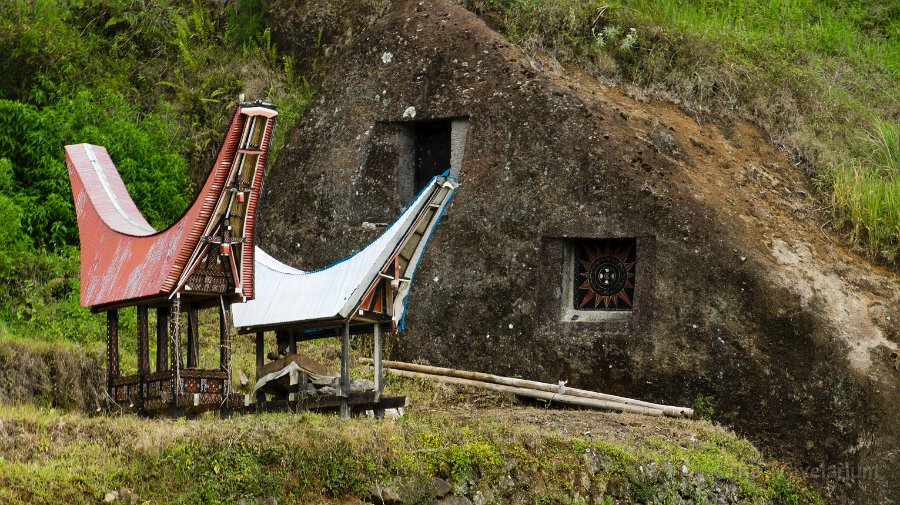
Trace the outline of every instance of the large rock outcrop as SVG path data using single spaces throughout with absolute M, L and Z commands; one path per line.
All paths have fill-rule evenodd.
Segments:
M 322 267 L 358 249 L 377 233 L 377 223 L 391 222 L 411 197 L 409 166 L 421 121 L 444 119 L 452 131 L 452 163 L 462 185 L 423 260 L 409 300 L 408 329 L 396 343 L 394 357 L 550 381 L 566 379 L 570 384 L 657 401 L 690 404 L 698 394 L 714 395 L 718 420 L 749 436 L 772 454 L 805 468 L 836 501 L 848 496 L 860 503 L 900 501 L 900 445 L 898 348 L 900 312 L 900 284 L 896 275 L 864 261 L 823 230 L 810 183 L 755 126 L 737 121 L 700 123 L 670 104 L 635 100 L 579 71 L 529 57 L 466 10 L 449 2 L 403 2 L 366 12 L 329 55 L 319 94 L 272 167 L 261 208 L 260 243 L 278 258 L 304 268 Z M 635 239 L 633 310 L 613 312 L 578 310 L 578 252 L 593 239 Z M 272 0 L 272 10 L 301 25 L 314 5 Z M 290 41 L 291 22 L 276 25 L 276 40 Z

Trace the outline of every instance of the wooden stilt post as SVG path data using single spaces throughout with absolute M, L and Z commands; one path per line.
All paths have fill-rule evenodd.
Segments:
M 223 298 L 220 297 L 220 320 L 219 324 L 220 340 L 220 370 L 230 373 L 232 356 L 231 349 L 230 322 L 230 302 L 226 302 Z M 226 375 L 224 393 L 227 398 L 230 393 L 230 376 Z
M 289 332 L 289 336 L 288 355 L 293 355 L 297 353 L 297 343 L 295 331 L 291 330 Z
M 169 324 L 170 339 L 169 343 L 170 349 L 171 369 L 173 370 L 172 397 L 171 399 L 173 408 L 177 405 L 177 399 L 182 393 L 182 387 L 180 373 L 182 367 L 181 356 L 181 319 L 180 294 L 176 294 L 170 311 Z
M 341 375 L 340 380 L 342 401 L 340 411 L 341 418 L 349 419 L 351 412 L 349 403 L 350 389 L 349 364 L 350 330 L 350 323 L 348 320 L 343 327 L 341 349 Z
M 138 370 L 139 382 L 138 387 L 138 409 L 143 407 L 144 394 L 146 375 L 150 372 L 149 357 L 149 309 L 145 306 L 138 306 L 136 310 L 137 314 L 137 329 Z
M 256 375 L 257 381 L 260 377 L 260 369 L 264 364 L 264 343 L 265 331 L 260 331 L 256 333 L 255 351 L 256 365 Z
M 187 348 L 187 368 L 198 368 L 199 356 L 199 311 L 196 303 L 188 304 Z
M 374 363 L 375 385 L 375 400 L 379 402 L 383 389 L 383 374 L 382 363 L 383 331 L 381 323 L 375 323 L 374 328 Z
M 256 376 L 257 382 L 261 377 L 260 375 L 262 366 L 264 365 L 264 340 L 265 332 L 261 331 L 256 333 Z M 262 392 L 256 392 L 256 399 L 257 403 L 261 403 L 265 401 L 265 394 Z
M 156 351 L 156 371 L 160 372 L 168 369 L 168 338 L 167 340 L 168 330 L 169 307 L 159 307 L 157 310 L 157 315 L 156 334 L 157 338 Z
M 383 389 L 383 375 L 382 362 L 383 358 L 382 354 L 383 344 L 383 328 L 381 323 L 375 323 L 374 328 L 374 367 L 375 389 L 375 400 L 376 404 L 380 402 Z M 381 419 L 384 415 L 384 409 L 376 407 L 373 413 L 376 419 Z
M 118 339 L 118 311 L 115 309 L 107 311 L 107 388 L 110 396 L 115 399 L 113 388 L 113 380 L 119 376 Z
M 276 351 L 274 354 L 276 360 L 283 354 L 287 354 L 289 350 L 290 345 L 289 344 L 289 332 L 286 330 L 275 330 L 276 342 Z
M 150 372 L 149 357 L 149 309 L 145 306 L 137 306 L 137 313 L 138 349 L 138 375 L 144 375 Z

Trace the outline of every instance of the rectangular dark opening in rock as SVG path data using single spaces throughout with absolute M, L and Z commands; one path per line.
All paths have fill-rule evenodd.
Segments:
M 452 129 L 450 120 L 433 121 L 413 123 L 415 134 L 414 179 L 414 194 L 418 194 L 434 176 L 442 174 L 451 167 L 451 135 Z
M 571 242 L 573 286 L 572 308 L 576 310 L 589 311 L 631 311 L 634 305 L 635 282 L 637 260 L 636 241 L 633 237 L 624 239 L 579 239 Z

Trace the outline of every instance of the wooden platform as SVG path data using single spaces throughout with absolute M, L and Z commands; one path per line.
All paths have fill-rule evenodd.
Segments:
M 300 399 L 274 400 L 254 403 L 250 405 L 233 409 L 237 413 L 276 412 L 299 412 L 303 411 L 324 412 L 338 412 L 345 398 L 335 395 L 315 395 Z M 351 393 L 347 401 L 352 413 L 357 415 L 369 410 L 374 411 L 376 417 L 380 418 L 385 410 L 405 407 L 407 396 L 383 396 L 376 402 L 374 390 L 365 392 Z

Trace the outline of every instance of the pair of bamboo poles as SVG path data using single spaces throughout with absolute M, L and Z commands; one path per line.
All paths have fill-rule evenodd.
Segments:
M 424 378 L 457 385 L 476 387 L 489 390 L 545 400 L 551 402 L 591 408 L 656 416 L 683 417 L 693 417 L 693 409 L 659 404 L 581 389 L 567 387 L 563 384 L 553 384 L 510 377 L 499 376 L 491 374 L 403 362 L 384 360 L 383 364 L 389 373 L 403 377 Z M 374 364 L 374 360 L 367 358 L 360 358 L 363 363 Z

